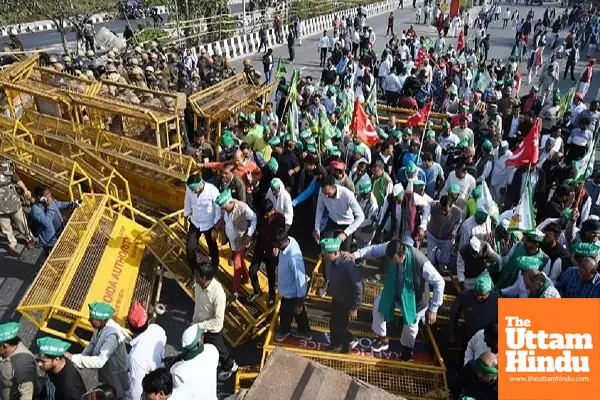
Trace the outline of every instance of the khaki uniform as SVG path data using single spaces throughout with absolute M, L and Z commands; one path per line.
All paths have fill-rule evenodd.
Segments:
M 225 66 L 222 71 L 222 78 L 225 79 L 226 79 L 235 75 L 235 70 L 232 68 L 228 66 Z
M 19 176 L 15 173 L 11 162 L 7 161 L 0 161 L 0 230 L 6 237 L 11 247 L 16 246 L 17 242 L 12 229 L 11 221 L 15 224 L 17 229 L 25 236 L 28 241 L 34 240 L 28 227 L 22 207 L 20 198 L 16 190 L 16 183 L 20 180 Z
M 213 58 L 214 68 L 219 71 L 222 71 L 224 67 L 224 61 L 225 61 L 222 55 L 215 55 L 211 58 Z

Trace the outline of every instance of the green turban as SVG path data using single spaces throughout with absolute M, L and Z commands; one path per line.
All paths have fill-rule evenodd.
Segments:
M 279 190 L 281 188 L 281 184 L 279 179 L 273 179 L 270 184 L 271 189 L 274 190 Z
M 537 229 L 533 231 L 524 232 L 524 235 L 528 240 L 539 243 L 542 243 L 545 237 L 544 233 Z
M 320 246 L 322 251 L 326 253 L 331 253 L 338 252 L 340 249 L 342 242 L 342 240 L 338 237 L 334 237 L 336 238 L 325 238 L 320 241 Z
M 311 137 L 312 135 L 311 131 L 308 129 L 304 129 L 306 130 L 301 131 L 300 136 L 301 139 L 305 140 Z
M 296 147 L 295 147 L 299 152 L 303 152 L 304 150 L 304 143 L 300 141 L 298 142 L 296 142 Z
M 477 199 L 481 197 L 482 195 L 483 189 L 481 185 L 477 185 L 472 191 L 471 194 L 473 198 Z
M 468 147 L 468 141 L 467 139 L 464 139 L 460 140 L 457 146 L 459 148 L 464 148 Z
M 408 134 L 409 136 L 413 134 L 411 133 L 413 133 L 411 128 L 407 127 L 404 129 L 404 133 Z
M 232 194 L 230 189 L 226 189 L 216 198 L 215 203 L 220 207 L 222 207 L 229 203 L 232 199 Z
M 267 167 L 274 173 L 276 173 L 278 170 L 279 165 L 278 164 L 277 160 L 273 157 L 271 157 L 271 158 L 267 164 Z
M 486 139 L 483 144 L 483 149 L 488 150 L 486 151 L 491 151 L 493 146 L 491 141 Z
M 17 337 L 19 331 L 22 323 L 16 322 L 8 322 L 0 325 L 0 343 L 3 342 L 9 341 Z
M 358 193 L 361 194 L 365 194 L 370 193 L 372 189 L 372 185 L 371 182 L 366 182 L 358 185 Z
M 315 145 L 310 144 L 306 146 L 306 149 L 308 153 L 315 154 L 317 153 L 317 150 Z
M 519 269 L 520 270 L 524 272 L 530 270 L 539 269 L 542 263 L 542 259 L 539 258 L 535 256 L 521 256 L 517 258 L 516 262 Z
M 460 192 L 461 186 L 458 184 L 453 184 L 449 186 L 448 191 L 449 194 L 459 194 Z
M 235 141 L 233 137 L 229 135 L 223 135 L 221 138 L 221 145 L 224 147 L 230 147 L 235 145 Z
M 483 294 L 487 293 L 491 291 L 493 287 L 493 283 L 491 278 L 487 272 L 481 275 L 476 281 L 474 287 L 475 291 L 481 294 Z
M 406 169 L 407 173 L 411 175 L 417 172 L 417 168 L 416 164 L 412 161 L 411 161 L 407 164 Z
M 475 212 L 474 217 L 477 221 L 484 221 L 487 219 L 488 215 L 487 211 L 479 210 Z
M 96 320 L 102 320 L 102 321 L 110 319 L 115 313 L 115 309 L 110 305 L 106 303 L 102 302 L 93 302 L 88 305 L 90 313 L 90 318 Z
M 578 242 L 572 246 L 572 250 L 575 255 L 582 257 L 586 257 L 597 258 L 600 248 L 600 247 L 592 243 Z
M 401 134 L 399 130 L 397 129 L 393 129 L 390 131 L 390 135 L 395 138 L 397 139 L 401 137 Z
M 274 147 L 281 145 L 281 139 L 277 136 L 273 136 L 268 142 L 269 146 Z
M 435 138 L 436 136 L 436 134 L 434 130 L 430 130 L 426 133 L 425 138 Z

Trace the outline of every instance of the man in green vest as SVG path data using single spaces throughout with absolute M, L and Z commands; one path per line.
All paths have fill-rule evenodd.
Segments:
M 373 304 L 373 314 L 372 328 L 378 338 L 372 345 L 372 351 L 378 352 L 387 350 L 389 346 L 389 341 L 386 324 L 394 321 L 396 305 L 401 309 L 403 326 L 400 341 L 402 348 L 401 360 L 408 361 L 412 358 L 412 354 L 419 327 L 419 321 L 425 319 L 430 326 L 436 322 L 437 311 L 443 300 L 445 281 L 424 254 L 415 248 L 404 244 L 401 240 L 393 240 L 389 242 L 360 249 L 351 254 L 344 254 L 348 259 L 364 259 L 385 257 L 387 268 L 383 290 L 376 298 Z M 433 294 L 430 298 L 430 286 L 433 287 Z
M 79 368 L 98 369 L 98 380 L 102 383 L 111 385 L 115 389 L 118 399 L 123 399 L 129 387 L 128 364 L 128 357 L 125 345 L 125 334 L 120 326 L 111 319 L 116 310 L 110 305 L 102 302 L 94 302 L 89 305 L 90 316 L 89 321 L 94 330 L 91 340 L 81 354 L 65 353 L 65 357 L 70 360 Z
M 392 192 L 393 183 L 391 178 L 385 171 L 385 167 L 382 162 L 376 162 L 373 167 L 372 171 L 373 175 L 372 177 L 373 193 L 377 201 L 378 207 L 381 208 L 384 202 L 387 195 Z

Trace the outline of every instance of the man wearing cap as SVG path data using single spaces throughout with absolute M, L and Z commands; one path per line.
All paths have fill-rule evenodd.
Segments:
M 248 205 L 233 199 L 230 191 L 226 190 L 217 197 L 215 202 L 222 210 L 222 216 L 224 223 L 224 229 L 230 245 L 234 267 L 233 284 L 233 295 L 236 299 L 241 289 L 242 280 L 249 281 L 249 274 L 244 260 L 246 250 L 250 244 L 253 235 L 256 229 L 257 221 L 256 215 Z
M 575 223 L 579 217 L 579 213 L 577 209 L 572 211 L 571 219 L 568 223 L 564 232 L 565 238 L 572 249 L 575 244 L 580 242 L 587 243 L 591 243 L 600 246 L 600 242 L 598 239 L 600 235 L 600 221 L 596 218 L 597 216 L 593 215 L 581 224 L 581 229 L 578 231 Z
M 349 250 L 352 239 L 352 235 L 364 220 L 364 215 L 353 193 L 349 190 L 335 183 L 335 178 L 329 175 L 323 178 L 319 184 L 321 188 L 318 196 L 314 227 L 314 236 L 316 241 L 320 243 L 321 235 L 321 224 L 325 211 L 327 211 L 328 217 L 325 227 L 323 237 L 336 236 L 343 240 L 342 249 L 346 251 Z
M 170 370 L 173 380 L 174 388 L 186 387 L 193 393 L 193 398 L 212 400 L 217 400 L 217 380 L 216 373 L 219 362 L 219 353 L 214 345 L 205 342 L 204 331 L 199 324 L 193 324 L 186 329 L 182 335 L 181 344 L 183 351 L 177 362 L 173 364 Z
M 37 339 L 36 343 L 39 351 L 39 360 L 38 364 L 45 372 L 47 377 L 54 387 L 54 399 L 69 400 L 80 400 L 87 391 L 80 373 L 70 360 L 65 358 L 65 354 L 72 344 L 52 337 L 47 336 Z
M 508 184 L 508 180 L 510 168 L 505 165 L 507 160 L 512 156 L 512 152 L 508 149 L 509 145 L 508 141 L 502 141 L 498 149 L 498 153 L 493 165 L 491 173 L 490 185 L 490 189 L 493 200 L 498 204 L 503 204 L 504 196 L 504 192 Z
M 401 168 L 397 171 L 396 176 L 397 180 L 405 186 L 407 190 L 412 189 L 412 185 L 414 181 L 419 180 L 425 181 L 426 177 L 424 171 L 416 165 L 416 163 L 410 160 L 407 165 Z
M 450 172 L 443 188 L 440 193 L 440 195 L 448 194 L 449 193 L 457 189 L 459 196 L 456 205 L 465 211 L 466 203 L 476 185 L 476 181 L 474 177 L 466 172 L 466 168 L 464 164 L 458 164 L 454 170 Z M 455 189 L 451 191 L 450 188 Z
M 456 343 L 456 334 L 459 334 L 463 350 L 465 350 L 470 340 L 479 330 L 483 329 L 490 324 L 498 323 L 498 302 L 499 296 L 497 292 L 493 291 L 493 283 L 489 275 L 486 271 L 474 281 L 471 289 L 466 289 L 461 292 L 454 301 L 450 315 L 450 339 L 451 343 Z M 459 333 L 458 325 L 459 318 L 464 321 Z
M 580 79 L 578 89 L 578 93 L 581 93 L 584 98 L 590 86 L 592 78 L 593 72 L 593 67 L 596 61 L 596 58 L 590 58 Z
M 372 170 L 372 192 L 374 195 L 377 202 L 378 207 L 382 206 L 385 199 L 392 191 L 393 184 L 392 180 L 390 176 L 385 170 L 385 166 L 382 161 L 378 160 L 374 164 Z
M 386 257 L 386 273 L 384 287 L 373 303 L 373 315 L 372 328 L 378 339 L 372 344 L 372 350 L 378 352 L 387 350 L 389 346 L 386 323 L 392 323 L 395 318 L 395 310 L 397 303 L 402 313 L 402 334 L 399 342 L 403 345 L 401 360 L 407 361 L 411 359 L 415 341 L 419 328 L 419 321 L 425 319 L 430 326 L 436 322 L 437 311 L 443 300 L 445 281 L 422 252 L 397 240 L 393 240 L 377 245 L 372 245 L 358 250 L 351 254 L 344 254 L 346 258 L 355 259 L 370 259 L 382 257 Z M 433 287 L 433 294 L 430 299 L 430 286 Z
M 127 319 L 128 325 L 133 337 L 130 343 L 131 347 L 128 360 L 129 384 L 129 390 L 126 396 L 126 400 L 135 400 L 140 399 L 143 393 L 142 382 L 147 373 L 163 366 L 163 360 L 165 353 L 165 346 L 167 340 L 165 330 L 160 326 L 150 322 L 147 312 L 139 302 L 135 302 L 131 309 Z
M 494 158 L 492 154 L 492 142 L 486 138 L 482 145 L 482 152 L 480 157 L 476 165 L 476 183 L 480 184 L 485 181 L 489 185 L 491 181 L 491 175 L 493 171 L 494 163 Z
M 184 203 L 184 209 L 183 213 L 185 224 L 188 225 L 188 232 L 186 249 L 188 264 L 193 271 L 196 260 L 196 253 L 198 246 L 198 240 L 204 235 L 209 251 L 214 269 L 217 270 L 219 263 L 219 256 L 216 235 L 215 225 L 221 218 L 221 209 L 215 205 L 215 201 L 219 195 L 218 189 L 213 185 L 203 180 L 197 173 L 188 178 Z
M 524 256 L 531 258 L 537 258 L 541 260 L 539 265 L 544 267 L 541 270 L 546 271 L 550 274 L 551 268 L 551 263 L 549 258 L 540 250 L 540 246 L 543 242 L 545 238 L 545 234 L 537 229 L 529 232 L 524 232 L 522 241 L 514 245 L 507 255 L 503 257 L 503 265 L 499 279 L 496 283 L 496 289 L 503 289 L 513 285 L 517 282 L 520 269 L 519 264 L 519 260 Z
M 570 121 L 572 126 L 575 127 L 579 126 L 580 115 L 588 108 L 583 101 L 584 96 L 580 93 L 576 93 L 573 98 L 573 102 L 570 106 L 571 115 L 571 119 Z
M 424 220 L 417 226 L 419 222 L 419 215 L 416 207 L 429 208 L 429 204 L 425 202 L 422 196 L 417 195 L 411 190 L 405 193 L 402 183 L 398 183 L 393 186 L 392 193 L 387 196 L 379 213 L 376 236 L 379 236 L 383 231 L 384 237 L 389 240 L 394 239 L 399 239 L 412 246 L 414 242 L 413 234 L 417 232 L 420 239 L 426 228 L 426 221 Z
M 355 188 L 354 184 L 346 172 L 346 166 L 343 161 L 338 160 L 334 159 L 329 164 L 329 170 L 331 171 L 331 175 L 334 177 L 336 186 L 339 185 L 351 191 L 351 192 L 355 192 Z
M 15 399 L 28 400 L 32 400 L 37 399 L 41 389 L 37 374 L 36 360 L 27 347 L 23 344 L 18 336 L 21 324 L 16 322 L 9 322 L 0 325 L 0 395 L 2 400 L 11 400 Z
M 274 210 L 284 215 L 286 228 L 289 230 L 293 222 L 294 214 L 291 197 L 284 186 L 282 181 L 278 178 L 274 178 L 271 182 L 270 187 L 266 195 L 266 199 L 271 200 L 274 206 Z
M 94 330 L 91 340 L 81 354 L 75 354 L 65 353 L 65 357 L 71 360 L 76 367 L 80 368 L 97 369 L 99 382 L 111 385 L 115 390 L 118 399 L 123 399 L 129 388 L 129 380 L 127 366 L 127 353 L 125 343 L 126 336 L 123 330 L 116 322 L 112 320 L 115 310 L 111 305 L 101 302 L 93 302 L 88 305 L 90 313 L 89 321 Z
M 451 132 L 459 139 L 454 146 L 456 146 L 460 140 L 467 140 L 469 146 L 474 147 L 474 134 L 471 128 L 467 127 L 468 122 L 466 116 L 460 118 L 459 122 L 459 126 L 455 127 Z
M 294 238 L 289 236 L 285 230 L 280 229 L 275 235 L 273 255 L 278 258 L 277 272 L 278 286 L 278 291 L 281 297 L 279 320 L 279 325 L 280 329 L 275 336 L 275 340 L 279 342 L 284 341 L 290 334 L 297 338 L 305 340 L 312 340 L 312 335 L 308 318 L 304 304 L 304 300 L 307 294 L 308 289 L 304 262 L 302 252 L 298 243 Z M 291 328 L 292 319 L 296 322 L 297 330 L 292 331 Z
M 563 266 L 574 265 L 567 268 L 560 278 L 557 287 L 563 298 L 600 298 L 600 274 L 597 269 L 597 259 L 600 248 L 592 243 L 580 243 L 575 244 L 573 250 L 573 254 L 570 258 L 570 263 L 564 263 Z
M 329 323 L 330 335 L 330 342 L 327 351 L 346 353 L 358 345 L 358 340 L 348 330 L 349 321 L 357 318 L 358 311 L 363 299 L 363 287 L 361 274 L 355 262 L 350 260 L 345 260 L 340 257 L 340 250 L 341 240 L 337 238 L 323 238 L 320 243 L 321 250 L 325 261 L 325 266 L 329 272 L 330 284 L 327 289 L 331 296 L 331 311 Z

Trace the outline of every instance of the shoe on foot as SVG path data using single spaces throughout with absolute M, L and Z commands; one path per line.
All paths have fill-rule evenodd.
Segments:
M 247 301 L 251 303 L 258 299 L 262 294 L 261 292 L 257 293 L 254 293 L 247 297 Z
M 221 371 L 218 375 L 218 380 L 219 380 L 223 381 L 228 379 L 238 370 L 238 366 L 236 362 L 234 360 L 234 362 L 231 369 L 227 371 Z
M 306 341 L 312 340 L 312 334 L 311 332 L 303 333 L 299 331 L 295 330 L 294 329 L 291 333 L 292 336 L 299 339 L 308 340 Z
M 403 346 L 401 357 L 400 356 L 401 361 L 410 361 L 412 358 L 413 350 L 414 349 L 406 346 Z
M 287 333 L 281 332 L 277 332 L 275 336 L 275 340 L 278 342 L 282 342 L 283 341 L 290 336 L 290 332 L 285 332 Z
M 332 344 L 329 344 L 325 349 L 326 351 L 331 352 L 340 353 L 342 350 L 343 345 L 338 345 L 336 346 Z
M 375 352 L 379 352 L 384 351 L 389 349 L 389 340 L 386 336 L 385 338 L 379 338 L 372 344 L 371 349 L 371 350 Z
M 323 297 L 326 295 L 328 287 L 328 281 L 325 281 L 319 289 L 318 292 L 319 297 Z

